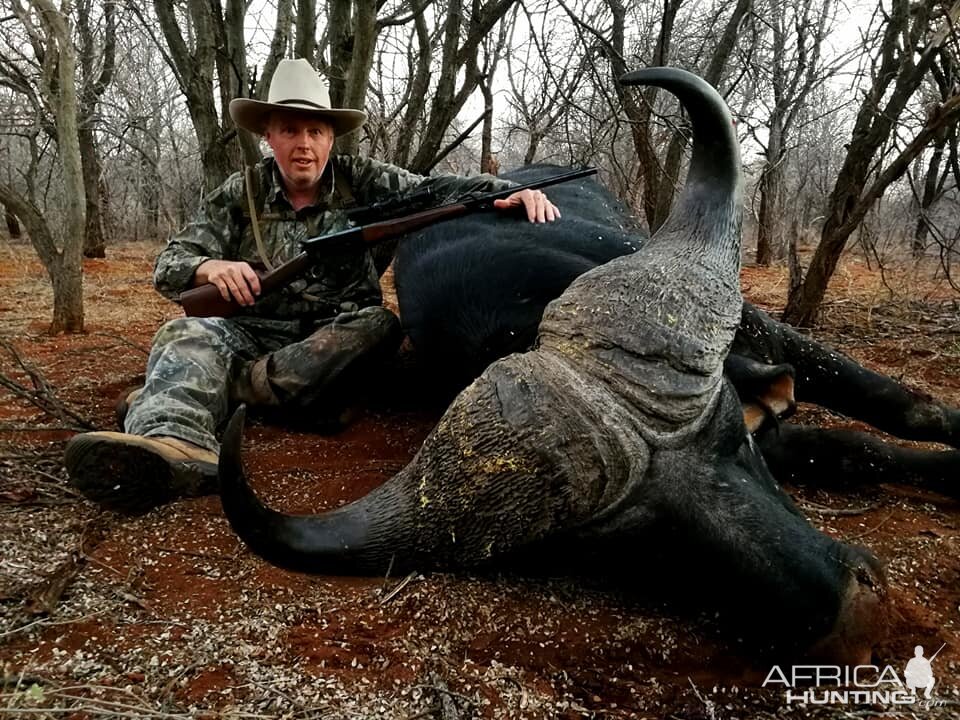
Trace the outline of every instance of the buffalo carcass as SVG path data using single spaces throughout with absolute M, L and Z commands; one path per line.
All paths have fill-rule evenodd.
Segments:
M 462 388 L 498 358 L 533 347 L 544 308 L 584 272 L 619 256 L 643 250 L 645 239 L 628 210 L 595 181 L 583 180 L 552 187 L 549 194 L 563 212 L 563 223 L 517 227 L 516 221 L 499 215 L 477 214 L 426 230 L 400 244 L 395 263 L 395 280 L 404 328 L 434 382 Z M 951 495 L 960 493 L 960 452 L 923 451 L 889 444 L 868 433 L 773 422 L 792 413 L 796 401 L 813 403 L 865 422 L 898 437 L 960 446 L 960 412 L 865 368 L 838 351 L 816 342 L 744 301 L 741 319 L 724 369 L 745 407 L 745 418 L 776 478 L 782 482 L 852 484 L 894 481 L 925 485 Z M 524 184 L 563 172 L 566 168 L 538 164 L 503 175 Z
M 220 460 L 222 504 L 233 529 L 254 551 L 276 565 L 312 573 L 381 574 L 388 568 L 464 567 L 485 564 L 519 549 L 562 542 L 586 545 L 614 542 L 631 548 L 632 572 L 643 576 L 642 548 L 659 548 L 671 554 L 674 571 L 691 577 L 716 572 L 724 579 L 710 588 L 710 605 L 733 609 L 743 626 L 779 648 L 854 662 L 866 659 L 885 610 L 885 585 L 879 564 L 866 550 L 836 542 L 810 526 L 772 477 L 745 426 L 741 404 L 722 367 L 742 315 L 739 285 L 741 179 L 739 153 L 730 114 L 719 95 L 701 79 L 676 69 L 656 68 L 625 75 L 626 84 L 656 84 L 679 96 L 693 123 L 694 147 L 686 185 L 669 220 L 638 252 L 622 256 L 580 275 L 543 313 L 536 349 L 494 362 L 455 399 L 409 465 L 370 494 L 337 510 L 317 516 L 291 516 L 266 508 L 249 488 L 240 461 L 242 411 L 229 423 Z

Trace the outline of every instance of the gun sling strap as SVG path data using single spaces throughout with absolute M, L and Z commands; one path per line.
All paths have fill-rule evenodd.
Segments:
M 256 172 L 257 168 L 247 165 L 244 171 L 244 182 L 251 228 L 259 257 L 264 266 L 270 271 L 275 269 L 267 253 L 262 239 L 261 220 L 284 219 L 280 216 L 276 217 L 262 213 L 265 202 L 265 183 L 260 172 Z M 341 200 L 344 210 L 354 206 L 356 202 L 350 185 L 342 175 L 335 173 L 333 165 L 329 164 L 329 168 L 333 179 L 333 184 Z

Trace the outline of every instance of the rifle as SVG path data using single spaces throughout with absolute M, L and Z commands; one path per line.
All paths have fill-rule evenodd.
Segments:
M 260 275 L 261 297 L 284 287 L 307 272 L 325 248 L 353 243 L 373 245 L 442 221 L 474 212 L 492 209 L 494 200 L 504 199 L 517 192 L 527 189 L 538 189 L 596 174 L 596 168 L 585 168 L 499 191 L 461 198 L 456 202 L 391 219 L 364 225 L 306 240 L 302 244 L 303 252 L 271 271 Z M 208 283 L 180 293 L 179 300 L 187 316 L 200 317 L 230 317 L 236 314 L 242 307 L 231 298 L 225 301 L 215 285 Z
M 931 664 L 937 656 L 942 650 L 945 647 L 946 643 L 943 643 L 939 649 L 934 653 L 934 655 L 929 658 L 928 662 Z

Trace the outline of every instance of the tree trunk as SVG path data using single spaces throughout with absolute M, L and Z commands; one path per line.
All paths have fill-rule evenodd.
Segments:
M 79 140 L 86 200 L 86 220 L 83 244 L 83 256 L 89 258 L 102 258 L 106 257 L 103 215 L 102 213 L 101 180 L 102 166 L 96 145 L 95 135 L 89 127 L 81 126 L 79 133 Z
M 775 108 L 770 119 L 765 167 L 760 182 L 760 206 L 758 216 L 756 264 L 767 267 L 774 261 L 783 260 L 783 248 L 781 231 L 783 182 L 782 161 L 783 157 L 782 136 L 782 126 L 779 112 Z
M 626 9 L 621 0 L 607 0 L 613 19 L 609 58 L 619 99 L 631 123 L 631 131 L 644 185 L 643 204 L 644 212 L 650 231 L 655 232 L 668 217 L 676 190 L 683 158 L 685 138 L 677 132 L 670 140 L 664 164 L 660 163 L 649 128 L 654 104 L 658 95 L 657 88 L 647 88 L 642 91 L 643 103 L 637 103 L 634 93 L 620 86 L 618 78 L 629 69 L 623 59 L 625 55 L 625 25 Z M 751 7 L 752 0 L 738 0 L 714 49 L 703 77 L 713 85 L 719 86 L 723 71 L 736 42 L 737 32 L 743 18 Z M 683 0 L 664 0 L 660 32 L 650 64 L 655 66 L 668 64 L 669 54 L 676 17 Z
M 802 282 L 803 275 L 802 268 L 799 256 L 799 225 L 795 216 L 791 223 L 787 251 L 787 255 L 789 274 L 789 284 L 788 291 L 792 293 L 796 291 Z
M 21 230 L 19 222 L 15 214 L 12 213 L 9 209 L 4 206 L 4 213 L 6 226 L 11 239 L 19 239 L 21 236 Z
M 940 175 L 940 169 L 947 140 L 946 133 L 944 136 L 934 144 L 933 151 L 925 176 L 922 195 L 919 199 L 918 216 L 911 247 L 913 256 L 918 258 L 924 255 L 926 248 L 926 241 L 929 230 L 929 220 L 927 215 L 938 196 L 938 182 Z
M 680 171 L 684 156 L 683 151 L 686 145 L 686 136 L 676 131 L 671 138 L 662 168 L 658 163 L 649 170 L 659 175 L 654 187 L 652 201 L 647 201 L 652 210 L 652 219 L 648 216 L 652 230 L 659 228 L 667 219 L 672 208 L 672 204 L 680 179 Z M 710 57 L 709 65 L 703 75 L 706 81 L 715 87 L 720 87 L 725 69 L 736 42 L 738 32 L 743 19 L 752 6 L 752 0 L 738 0 Z M 665 56 L 657 64 L 665 64 Z M 662 52 L 666 52 L 667 44 Z
M 83 300 L 83 287 L 82 264 L 69 262 L 66 255 L 57 257 L 51 277 L 53 288 L 54 302 L 51 332 L 82 332 L 84 323 Z
M 328 0 L 328 11 L 329 19 L 326 32 L 329 46 L 330 62 L 327 71 L 331 102 L 334 107 L 342 107 L 346 92 L 346 81 L 349 68 L 352 58 L 352 42 L 351 31 L 352 9 L 352 0 Z
M 222 119 L 220 134 L 232 169 L 238 169 L 245 165 L 254 166 L 260 161 L 259 143 L 255 135 L 235 127 L 229 114 L 229 103 L 233 98 L 250 97 L 256 92 L 247 69 L 244 23 L 247 3 L 243 0 L 227 0 L 224 14 L 219 14 L 219 2 L 212 7 L 211 14 L 217 36 L 222 39 L 219 44 L 216 63 L 218 82 L 221 94 L 220 115 Z M 226 139 L 231 131 L 235 132 L 236 142 L 230 142 Z
M 418 12 L 414 18 L 414 29 L 417 40 L 416 48 L 411 47 L 408 55 L 411 66 L 415 67 L 410 84 L 406 107 L 398 135 L 394 162 L 403 167 L 407 167 L 416 131 L 420 124 L 420 119 L 426 104 L 426 98 L 429 90 L 431 53 L 430 35 L 424 13 Z
M 154 6 L 160 26 L 168 45 L 170 59 L 187 101 L 187 106 L 198 140 L 206 190 L 210 191 L 219 186 L 236 167 L 236 160 L 231 161 L 231 153 L 225 145 L 218 119 L 214 95 L 213 80 L 218 41 L 216 34 L 216 24 L 211 16 L 211 7 L 203 0 L 190 0 L 189 5 L 190 16 L 194 25 L 195 49 L 191 52 L 181 33 L 180 24 L 175 14 L 173 4 L 164 0 L 154 0 Z
M 640 167 L 643 185 L 643 209 L 650 231 L 654 232 L 663 223 L 657 212 L 657 201 L 660 191 L 660 185 L 664 181 L 650 132 L 653 105 L 658 95 L 658 89 L 653 87 L 645 88 L 642 92 L 643 102 L 638 102 L 635 93 L 619 84 L 619 78 L 629 70 L 625 62 L 626 9 L 621 0 L 606 0 L 613 16 L 610 47 L 608 54 L 615 89 L 624 111 L 631 122 L 630 127 L 635 150 Z M 675 19 L 683 0 L 664 0 L 660 31 L 651 62 L 653 66 L 664 65 L 669 51 Z
M 482 126 L 481 139 L 480 172 L 497 175 L 498 168 L 492 152 L 492 133 L 494 102 L 492 91 L 487 81 L 480 83 L 480 89 L 484 99 L 484 116 Z
M 366 102 L 366 92 L 373 63 L 378 31 L 376 20 L 377 0 L 354 0 L 353 7 L 351 47 L 350 60 L 347 66 L 342 99 L 339 105 L 341 107 L 363 110 Z M 352 155 L 358 153 L 360 140 L 363 135 L 359 132 L 354 132 L 337 140 L 338 152 Z
M 69 20 L 56 9 L 50 0 L 31 0 L 47 21 L 51 36 L 48 40 L 47 51 L 57 53 L 57 70 L 55 86 L 49 89 L 51 104 L 55 109 L 57 137 L 66 199 L 66 222 L 62 251 L 56 261 L 47 265 L 54 291 L 54 312 L 50 332 L 82 332 L 84 315 L 82 289 L 82 254 L 85 225 L 85 190 L 78 130 L 79 103 L 76 82 L 76 57 Z
M 278 0 L 276 26 L 269 53 L 266 59 L 255 88 L 253 95 L 256 99 L 266 100 L 269 85 L 277 66 L 284 56 L 290 41 L 290 29 L 293 22 L 293 0 Z M 310 63 L 314 64 L 313 53 L 308 54 L 297 53 L 297 57 L 307 58 Z M 311 38 L 315 30 L 315 20 L 310 33 Z
M 160 205 L 160 193 L 162 181 L 157 171 L 156 164 L 142 153 L 139 162 L 140 169 L 139 178 L 139 199 L 147 220 L 145 231 L 145 235 L 152 239 L 159 237 Z
M 83 245 L 83 256 L 90 258 L 105 258 L 105 214 L 101 159 L 94 126 L 98 106 L 103 93 L 112 81 L 115 67 L 116 28 L 114 3 L 107 3 L 103 6 L 104 18 L 104 33 L 101 71 L 94 77 L 95 61 L 98 54 L 97 44 L 90 25 L 90 0 L 82 0 L 77 5 L 78 29 L 80 40 L 79 58 L 82 77 L 82 89 L 80 95 L 80 106 L 79 141 L 86 200 L 86 221 Z
M 297 0 L 296 25 L 294 48 L 295 57 L 307 59 L 312 65 L 316 65 L 316 0 Z M 281 7 L 277 9 L 279 16 L 282 8 L 282 0 Z M 331 25 L 333 21 L 333 16 L 331 12 Z
M 464 34 L 465 13 L 461 0 L 449 0 L 443 33 L 441 71 L 430 107 L 429 117 L 418 150 L 410 164 L 410 169 L 415 172 L 425 172 L 435 165 L 446 131 L 482 79 L 482 74 L 478 68 L 477 57 L 480 44 L 494 26 L 507 12 L 515 0 L 492 0 L 483 5 L 479 0 L 474 0 L 468 23 Z M 463 80 L 461 87 L 456 86 L 458 76 L 462 76 Z M 462 44 L 459 39 L 465 34 Z

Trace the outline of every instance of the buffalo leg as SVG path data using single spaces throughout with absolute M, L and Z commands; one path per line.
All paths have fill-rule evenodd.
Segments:
M 869 433 L 842 429 L 827 429 L 788 423 L 760 432 L 755 438 L 772 473 L 778 481 L 832 487 L 849 487 L 890 482 L 923 486 L 954 497 L 960 497 L 960 451 L 933 451 L 908 448 L 888 443 Z
M 745 302 L 740 326 L 731 351 L 771 364 L 789 363 L 795 369 L 796 397 L 798 401 L 813 403 L 868 423 L 876 428 L 905 439 L 938 442 L 960 448 L 960 410 L 945 406 L 927 395 L 908 389 L 893 379 L 865 368 L 841 353 L 806 337 L 784 324 L 775 321 L 762 311 Z

